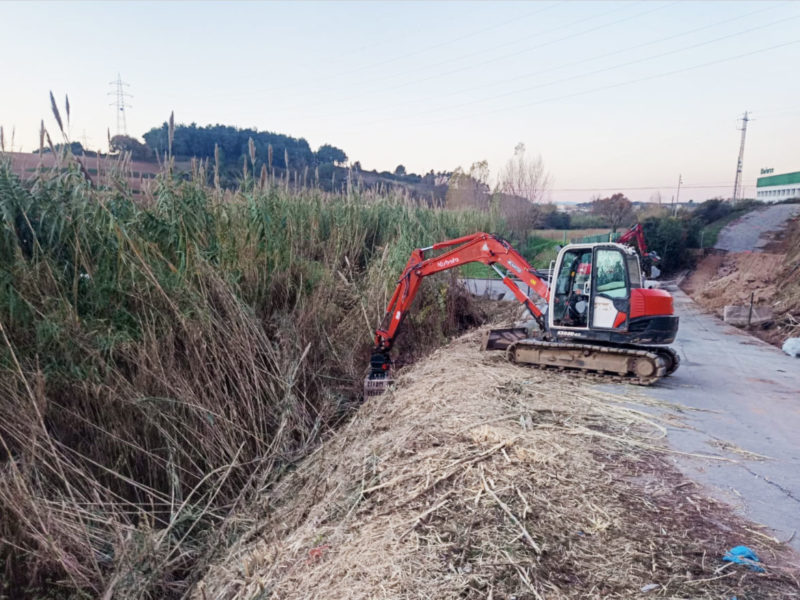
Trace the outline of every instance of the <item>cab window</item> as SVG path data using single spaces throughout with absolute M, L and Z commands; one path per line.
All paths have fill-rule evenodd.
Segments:
M 614 298 L 624 298 L 628 295 L 625 271 L 625 261 L 621 252 L 615 249 L 605 249 L 601 248 L 596 251 L 596 292 Z
M 585 294 L 588 290 L 591 277 L 592 257 L 592 249 L 582 249 L 578 250 L 569 250 L 564 253 L 555 285 L 555 292 L 553 296 L 553 322 L 557 325 L 575 327 L 585 327 L 587 323 L 588 308 L 588 299 Z
M 634 255 L 628 255 L 626 258 L 628 266 L 628 274 L 631 288 L 638 288 L 643 287 L 643 280 L 638 257 Z

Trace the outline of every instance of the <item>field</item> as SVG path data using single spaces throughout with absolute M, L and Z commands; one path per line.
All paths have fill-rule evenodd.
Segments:
M 535 231 L 535 236 L 556 241 L 563 244 L 566 237 L 566 243 L 569 243 L 573 240 L 588 236 L 606 234 L 610 232 L 610 228 L 589 228 L 585 229 L 572 229 L 568 230 L 540 229 Z
M 137 195 L 141 193 L 144 182 L 154 179 L 161 171 L 161 166 L 155 162 L 134 161 L 130 160 L 122 161 L 117 157 L 111 156 L 86 156 L 81 159 L 87 174 L 97 183 L 103 183 L 107 185 L 115 178 L 124 180 L 127 188 L 132 194 Z M 35 179 L 40 171 L 51 172 L 62 168 L 58 155 L 48 151 L 42 154 L 11 152 L 4 153 L 4 159 L 9 163 L 11 171 L 18 175 L 22 180 L 30 180 Z M 185 172 L 189 172 L 191 168 L 190 164 L 185 161 L 175 165 L 176 169 Z

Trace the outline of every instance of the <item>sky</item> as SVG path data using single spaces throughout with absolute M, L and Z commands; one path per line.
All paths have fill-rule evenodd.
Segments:
M 0 119 L 8 148 L 13 130 L 15 151 L 37 149 L 40 119 L 52 133 L 57 130 L 50 108 L 49 91 L 62 103 L 67 94 L 71 105 L 70 138 L 94 149 L 107 149 L 107 131 L 117 132 L 112 84 L 119 73 L 128 86 L 127 132 L 135 137 L 166 121 L 172 110 L 178 123 L 223 124 L 273 131 L 307 139 L 313 149 L 327 142 L 341 148 L 365 169 L 392 170 L 401 163 L 411 172 L 443 171 L 487 159 L 494 178 L 522 141 L 529 156 L 540 155 L 552 179 L 550 197 L 555 202 L 576 202 L 621 191 L 634 200 L 673 199 L 681 177 L 680 201 L 731 196 L 741 135 L 741 116 L 749 111 L 743 178 L 745 195 L 753 196 L 760 169 L 770 167 L 777 173 L 800 170 L 800 2 L 458 2 L 6 2 L 0 2 Z

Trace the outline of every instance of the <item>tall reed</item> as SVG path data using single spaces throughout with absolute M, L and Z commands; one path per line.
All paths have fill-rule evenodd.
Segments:
M 206 185 L 204 168 L 196 169 L 194 180 L 178 181 L 169 158 L 147 201 L 137 201 L 121 182 L 99 189 L 65 149 L 59 169 L 23 183 L 0 158 L 0 558 L 6 585 L 21 595 L 52 586 L 66 594 L 117 597 L 181 597 L 201 572 L 206 558 L 236 532 L 235 509 L 284 473 L 356 404 L 374 327 L 378 323 L 395 280 L 413 248 L 480 229 L 497 229 L 485 214 L 439 212 L 416 206 L 406 199 L 351 190 L 348 196 L 334 196 L 267 178 L 234 192 Z M 422 291 L 424 309 L 410 316 L 398 346 L 401 360 L 412 360 L 477 318 L 467 299 L 444 279 L 427 282 Z

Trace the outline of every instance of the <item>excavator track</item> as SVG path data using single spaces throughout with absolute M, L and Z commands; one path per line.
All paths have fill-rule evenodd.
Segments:
M 611 347 L 618 348 L 622 348 L 636 350 L 644 350 L 657 353 L 663 357 L 667 364 L 666 376 L 670 376 L 677 370 L 680 365 L 680 358 L 678 353 L 670 347 L 666 346 L 645 346 L 629 344 L 618 344 Z
M 665 356 L 668 363 L 666 376 L 669 376 L 677 370 L 680 365 L 680 356 L 676 351 L 669 347 L 649 347 L 646 349 L 655 351 Z
M 624 382 L 645 386 L 653 384 L 677 369 L 679 362 L 678 354 L 668 347 L 608 346 L 596 344 L 583 344 L 567 342 L 552 342 L 530 338 L 511 343 L 506 350 L 506 356 L 511 362 L 529 365 L 544 369 L 577 372 L 589 378 L 605 381 Z

